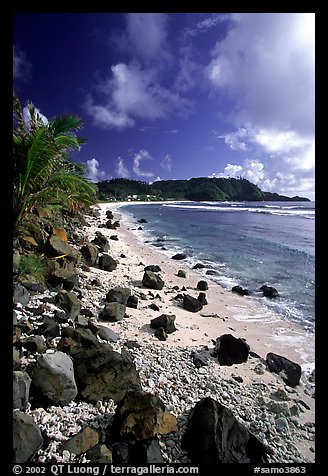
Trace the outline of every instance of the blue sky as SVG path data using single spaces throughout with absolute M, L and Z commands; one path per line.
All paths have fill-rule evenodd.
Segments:
M 16 13 L 13 18 L 13 67 L 14 89 L 24 104 L 29 98 L 46 118 L 68 112 L 79 115 L 85 121 L 81 135 L 89 140 L 74 157 L 75 161 L 87 163 L 89 176 L 95 182 L 117 177 L 148 181 L 202 177 L 244 177 L 259 185 L 262 190 L 314 198 L 314 13 L 70 13 Z

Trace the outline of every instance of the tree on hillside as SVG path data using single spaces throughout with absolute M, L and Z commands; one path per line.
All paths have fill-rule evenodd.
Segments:
M 13 99 L 13 156 L 14 162 L 13 185 L 13 207 L 14 233 L 25 214 L 33 211 L 35 205 L 56 204 L 63 204 L 73 207 L 83 204 L 90 204 L 95 202 L 96 188 L 84 175 L 84 170 L 81 164 L 74 164 L 70 159 L 70 152 L 80 150 L 80 145 L 86 141 L 77 136 L 76 131 L 80 130 L 83 124 L 79 117 L 68 114 L 56 117 L 48 122 L 39 112 L 31 102 L 27 102 L 26 106 L 23 111 L 19 100 L 14 92 Z

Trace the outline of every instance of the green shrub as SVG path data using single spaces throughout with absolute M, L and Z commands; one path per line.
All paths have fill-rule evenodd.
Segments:
M 46 259 L 33 254 L 27 255 L 21 255 L 20 261 L 19 268 L 21 274 L 28 275 L 32 277 L 39 282 L 44 283 L 48 274 L 50 270 Z

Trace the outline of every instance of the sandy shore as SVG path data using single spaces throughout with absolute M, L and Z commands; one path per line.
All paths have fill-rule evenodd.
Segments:
M 147 296 L 145 300 L 139 299 L 138 309 L 127 308 L 127 313 L 129 317 L 107 325 L 125 339 L 133 339 L 144 343 L 149 342 L 165 348 L 182 348 L 200 346 L 213 347 L 213 340 L 223 334 L 228 334 L 245 339 L 253 352 L 265 359 L 268 352 L 280 354 L 301 365 L 304 372 L 299 386 L 294 389 L 297 398 L 305 403 L 308 408 L 302 418 L 308 422 L 314 422 L 315 417 L 314 412 L 315 401 L 306 391 L 307 382 L 306 377 L 314 367 L 314 335 L 306 332 L 302 327 L 288 321 L 249 296 L 240 296 L 222 287 L 207 276 L 202 275 L 199 271 L 187 268 L 182 261 L 173 260 L 155 247 L 144 243 L 144 237 L 138 229 L 140 225 L 136 220 L 132 222 L 119 208 L 125 203 L 105 204 L 97 205 L 101 218 L 91 218 L 89 227 L 84 228 L 89 240 L 93 239 L 97 230 L 106 236 L 117 235 L 119 241 L 109 240 L 110 248 L 109 254 L 120 262 L 116 269 L 109 273 L 96 268 L 90 268 L 89 277 L 98 277 L 104 286 L 109 288 L 119 285 L 129 287 L 134 291 L 142 292 Z M 246 363 L 230 366 L 217 366 L 219 375 L 224 379 L 237 374 L 242 376 L 245 385 L 257 379 L 268 385 L 284 384 L 280 377 L 270 372 L 257 372 L 258 359 L 249 359 Z M 208 303 L 200 312 L 192 313 L 182 308 L 178 301 L 173 299 L 183 286 L 187 288 L 185 292 L 197 298 L 198 294 L 197 282 L 205 279 L 210 287 L 206 293 Z M 177 331 L 169 335 L 167 341 L 160 341 L 154 336 L 154 332 L 149 326 L 150 320 L 162 314 L 175 314 Z M 166 284 L 161 291 L 150 290 L 143 287 L 141 282 L 146 265 L 159 265 L 161 269 L 160 275 Z M 105 215 L 106 210 L 112 210 L 115 218 L 120 220 L 120 227 L 116 230 L 99 227 L 99 223 L 105 223 L 107 219 Z M 298 448 L 309 460 L 314 461 L 313 449 L 314 441 L 298 443 Z M 187 278 L 177 277 L 179 269 L 187 271 Z M 148 306 L 153 303 L 157 304 L 160 310 L 156 312 Z M 178 285 L 179 290 L 171 289 Z M 103 309 L 99 302 L 98 309 Z
M 143 237 L 137 229 L 140 225 L 135 221 L 134 226 L 130 224 L 118 208 L 126 203 L 98 204 L 103 212 L 109 208 L 115 213 L 121 224 L 120 228 L 115 231 L 104 228 L 100 230 L 107 236 L 118 234 L 120 241 L 110 241 L 112 257 L 119 259 L 120 265 L 111 275 L 121 281 L 124 276 L 124 280 L 133 285 L 141 285 L 144 266 L 156 264 L 161 267 L 161 276 L 164 280 L 166 285 L 163 291 L 154 291 L 160 295 L 160 299 L 154 300 L 163 312 L 175 314 L 178 331 L 171 335 L 164 345 L 211 345 L 211 339 L 216 339 L 220 334 L 230 333 L 237 337 L 244 337 L 255 352 L 264 357 L 269 352 L 279 353 L 302 365 L 304 369 L 314 366 L 315 345 L 314 334 L 306 333 L 302 327 L 288 321 L 252 298 L 247 296 L 240 296 L 222 287 L 208 276 L 204 277 L 200 272 L 187 268 L 183 261 L 177 261 L 169 258 L 155 247 L 142 243 Z M 169 292 L 168 288 L 185 286 L 187 293 L 198 297 L 197 282 L 204 279 L 209 283 L 209 289 L 206 293 L 208 304 L 200 313 L 191 313 L 183 309 L 172 299 L 178 292 Z M 145 305 L 137 310 L 128 310 L 134 317 L 133 321 L 136 325 L 136 330 L 144 325 L 149 324 L 149 318 L 154 318 L 154 312 L 146 307 L 150 304 L 145 301 Z M 176 275 L 180 269 L 187 271 L 187 278 L 181 278 Z M 201 317 L 202 312 L 215 314 L 220 317 Z M 152 334 L 145 332 L 144 338 L 154 340 Z M 96 228 L 91 227 L 90 233 L 94 235 Z M 120 258 L 121 254 L 127 255 L 124 259 Z

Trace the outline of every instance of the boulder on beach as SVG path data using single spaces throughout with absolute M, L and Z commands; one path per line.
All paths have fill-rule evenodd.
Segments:
M 74 356 L 74 362 L 75 376 L 78 389 L 83 398 L 90 402 L 110 398 L 117 402 L 121 400 L 127 391 L 134 389 L 141 390 L 141 385 L 139 376 L 134 363 L 130 360 L 123 357 L 120 353 L 113 351 L 109 345 L 102 343 L 99 347 L 82 351 Z
M 114 271 L 117 267 L 117 261 L 111 256 L 107 254 L 104 254 L 99 257 L 99 267 L 101 270 L 110 271 L 108 272 Z
M 78 282 L 78 276 L 77 271 L 75 267 L 72 263 L 68 263 L 65 266 L 54 269 L 49 274 L 47 281 L 50 287 L 57 289 L 61 287 L 66 290 L 71 291 Z
M 57 294 L 55 298 L 55 302 L 59 307 L 63 308 L 66 313 L 69 314 L 70 319 L 75 319 L 79 313 L 81 309 L 81 303 L 77 297 L 73 292 L 64 290 L 60 290 Z
M 287 358 L 277 354 L 273 353 L 268 353 L 266 357 L 266 362 L 270 371 L 279 374 L 287 385 L 293 387 L 298 386 L 302 373 L 302 369 L 300 365 L 292 361 Z
M 175 255 L 171 257 L 171 259 L 178 260 L 183 260 L 187 258 L 187 255 L 183 253 L 179 253 L 175 254 Z
M 200 311 L 203 307 L 202 303 L 197 299 L 187 294 L 184 294 L 183 297 L 183 308 L 191 312 L 196 312 Z
M 94 266 L 96 263 L 98 255 L 98 250 L 95 244 L 87 242 L 80 250 L 80 251 L 82 255 L 84 263 L 88 266 Z
M 197 289 L 201 291 L 205 291 L 208 290 L 208 285 L 207 281 L 203 280 L 200 280 L 197 284 Z
M 271 298 L 269 299 L 275 298 L 279 296 L 279 294 L 276 288 L 270 286 L 264 285 L 263 284 L 260 288 L 260 289 L 263 293 L 263 296 L 266 297 Z
M 126 305 L 128 300 L 131 295 L 131 291 L 129 288 L 125 288 L 121 286 L 117 286 L 111 289 L 110 289 L 106 295 L 106 301 L 109 302 L 118 302 L 118 303 Z
M 142 391 L 128 391 L 117 406 L 113 421 L 112 430 L 113 434 L 122 437 L 126 437 L 133 438 L 137 440 L 144 440 L 159 435 L 163 435 L 177 430 L 177 422 L 176 417 L 169 412 L 162 401 L 159 397 Z
M 230 334 L 224 334 L 216 339 L 216 343 L 212 355 L 217 357 L 220 365 L 230 366 L 234 364 L 239 364 L 247 361 L 250 349 L 249 346 L 244 339 L 236 338 Z
M 161 277 L 151 271 L 145 271 L 143 276 L 142 283 L 144 287 L 152 289 L 159 290 L 163 289 L 163 288 L 165 284 Z
M 250 293 L 249 290 L 243 288 L 239 285 L 237 285 L 233 287 L 231 291 L 238 294 L 242 296 L 246 296 L 251 294 Z
M 173 315 L 163 314 L 151 320 L 150 327 L 153 329 L 158 329 L 162 327 L 168 335 L 169 334 L 174 332 L 177 330 L 174 323 L 177 316 Z
M 96 230 L 95 237 L 91 242 L 92 243 L 98 247 L 100 252 L 107 252 L 110 248 L 107 237 L 102 234 L 101 232 L 97 231 Z
M 267 462 L 267 452 L 265 447 L 258 438 L 254 435 L 242 424 L 237 420 L 230 409 L 210 397 L 207 397 L 200 400 L 191 411 L 187 424 L 186 430 L 182 437 L 181 444 L 183 450 L 187 452 L 193 464 L 249 463 L 258 464 Z
M 13 463 L 23 464 L 31 460 L 43 444 L 43 438 L 40 429 L 35 423 L 32 417 L 19 410 L 13 410 Z
M 74 376 L 73 363 L 71 358 L 66 354 L 57 350 L 55 353 L 42 355 L 37 359 L 36 364 L 32 371 L 31 376 L 33 385 L 37 388 L 41 395 L 56 404 L 61 404 L 65 405 L 74 400 L 77 394 L 77 389 Z
M 160 266 L 156 265 L 149 265 L 144 267 L 144 271 L 161 272 L 161 270 Z
M 99 319 L 102 320 L 112 322 L 116 322 L 122 320 L 124 316 L 126 311 L 126 307 L 125 305 L 118 302 L 109 302 L 111 303 L 106 303 L 104 308 L 99 314 Z

